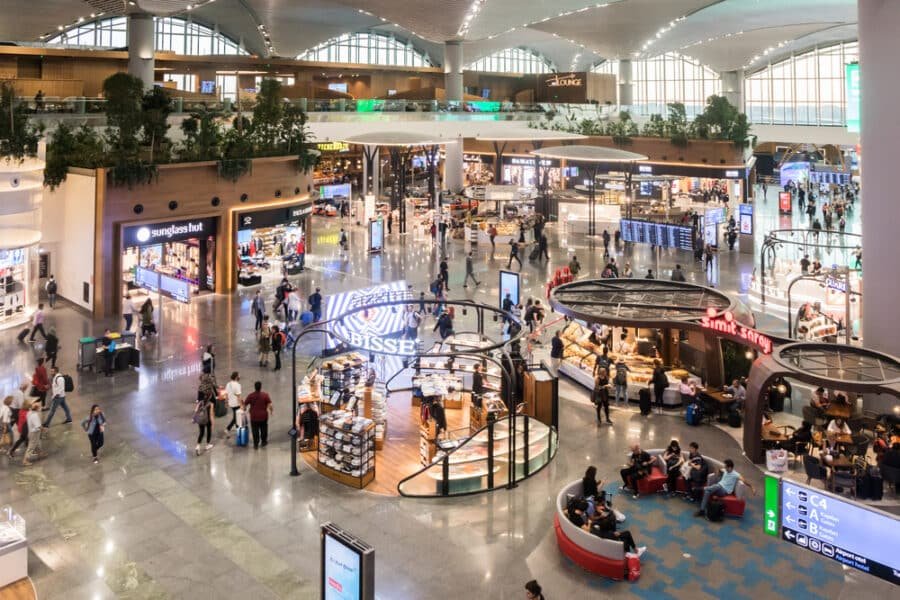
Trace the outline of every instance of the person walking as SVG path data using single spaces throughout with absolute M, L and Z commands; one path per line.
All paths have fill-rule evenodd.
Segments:
M 264 447 L 268 444 L 268 417 L 273 414 L 273 406 L 270 398 L 267 393 L 262 391 L 262 384 L 259 380 L 254 383 L 254 391 L 247 396 L 243 406 L 248 409 L 254 448 L 257 449 L 260 445 Z
M 16 418 L 12 420 L 18 433 L 18 438 L 13 444 L 7 453 L 8 457 L 13 458 L 16 450 L 23 445 L 27 448 L 29 437 L 29 430 L 27 422 L 30 413 L 35 405 L 39 411 L 41 405 L 36 402 L 25 402 L 20 409 Z
M 29 384 L 27 381 L 22 381 L 17 388 L 12 391 L 10 395 L 12 402 L 10 406 L 11 412 L 11 422 L 14 426 L 18 421 L 18 416 L 23 407 L 26 403 L 25 398 L 25 392 L 28 388 Z
M 449 283 L 449 273 L 448 268 L 447 257 L 443 256 L 439 264 L 439 274 L 443 280 L 445 290 L 450 292 Z
M 260 367 L 264 367 L 268 366 L 268 356 L 271 349 L 271 329 L 268 316 L 264 316 L 262 325 L 258 333 L 258 342 L 259 364 Z
M 621 356 L 620 356 L 615 364 L 615 376 L 614 380 L 615 386 L 615 400 L 617 404 L 621 401 L 627 403 L 627 395 L 628 373 L 630 369 Z
M 323 299 L 320 288 L 315 288 L 315 292 L 308 297 L 308 301 L 310 308 L 311 313 L 312 311 L 313 322 L 318 322 L 322 317 L 322 303 Z
M 422 316 L 415 310 L 415 306 L 408 304 L 405 321 L 406 331 L 405 335 L 407 339 L 416 340 L 418 336 L 418 329 L 422 320 Z
M 215 394 L 204 393 L 202 383 L 201 390 L 198 394 L 198 399 L 194 409 L 192 420 L 198 427 L 198 435 L 195 447 L 195 455 L 199 456 L 201 452 L 201 444 L 205 434 L 206 440 L 206 451 L 211 450 L 214 446 L 211 441 L 211 434 L 214 421 L 214 412 Z
M 45 457 L 47 455 L 42 452 L 41 437 L 41 429 L 40 408 L 37 403 L 32 403 L 31 410 L 28 411 L 25 424 L 28 430 L 27 445 L 22 465 L 25 466 L 30 466 L 33 460 Z
M 510 254 L 508 262 L 507 268 L 511 268 L 511 264 L 514 259 L 519 265 L 520 271 L 522 267 L 522 263 L 519 256 L 519 244 L 514 240 L 510 238 Z
M 104 435 L 106 423 L 107 422 L 102 410 L 99 405 L 93 403 L 89 415 L 81 423 L 82 428 L 86 433 L 88 437 L 90 445 L 93 463 L 95 464 L 99 463 L 98 451 L 104 446 Z
M 289 324 L 296 321 L 299 317 L 302 309 L 302 301 L 299 290 L 295 290 L 287 296 L 287 323 Z
M 29 396 L 38 398 L 42 410 L 48 410 L 46 406 L 46 398 L 47 392 L 50 388 L 50 382 L 45 365 L 44 358 L 38 358 L 31 380 L 32 388 Z
M 55 327 L 51 326 L 48 331 L 48 335 L 45 344 L 45 354 L 46 362 L 50 363 L 52 367 L 56 367 L 56 363 L 59 347 L 59 341 Z
M 39 303 L 38 308 L 34 314 L 32 320 L 32 329 L 29 341 L 34 343 L 35 335 L 39 330 L 45 341 L 47 336 L 44 329 L 44 320 L 43 303 Z
M 134 312 L 134 304 L 130 295 L 127 293 L 123 296 L 122 307 L 122 312 L 125 324 L 125 331 L 130 331 L 133 323 Z
M 48 296 L 48 302 L 51 309 L 53 308 L 56 302 L 58 286 L 57 282 L 51 273 L 48 280 L 45 285 L 45 290 Z
M 212 344 L 208 344 L 202 356 L 202 372 L 206 374 L 210 374 L 214 371 L 215 367 L 215 355 L 213 351 L 214 349 Z
M 539 253 L 539 257 L 542 256 L 548 260 L 550 259 L 548 251 L 548 239 L 546 234 L 541 233 L 538 243 Z
M 154 306 L 151 299 L 147 298 L 140 308 L 141 326 L 141 339 L 145 339 L 151 335 L 156 333 L 156 328 L 153 319 Z
M 12 432 L 13 420 L 11 407 L 13 400 L 12 396 L 6 396 L 0 406 L 0 447 L 12 446 Z
M 299 269 L 302 273 L 305 267 L 305 254 L 306 252 L 305 239 L 302 235 L 296 245 L 295 250 L 298 257 Z
M 275 365 L 273 370 L 277 371 L 281 370 L 281 354 L 287 340 L 284 332 L 277 325 L 272 327 L 271 343 L 271 347 L 275 360 Z
M 72 422 L 71 413 L 66 401 L 65 378 L 59 371 L 57 367 L 51 367 L 51 380 L 52 398 L 50 411 L 43 425 L 44 427 L 49 428 L 56 411 L 59 407 L 63 408 L 66 418 L 63 424 L 67 424 Z
M 467 288 L 467 283 L 470 277 L 476 286 L 480 285 L 480 282 L 475 278 L 474 271 L 473 253 L 471 250 L 466 257 L 466 276 L 464 280 L 464 288 Z
M 228 405 L 232 412 L 233 416 L 225 431 L 226 435 L 234 428 L 240 427 L 237 421 L 237 413 L 241 408 L 242 402 L 241 398 L 242 392 L 239 373 L 235 370 L 231 375 L 229 382 L 225 385 L 225 391 Z
M 487 232 L 491 246 L 491 255 L 490 257 L 492 261 L 495 257 L 495 239 L 498 232 L 494 224 L 491 224 L 488 228 Z
M 601 367 L 598 371 L 595 380 L 595 385 L 593 401 L 596 410 L 597 424 L 599 425 L 603 422 L 601 411 L 605 413 L 606 422 L 611 425 L 612 424 L 609 413 L 609 378 L 607 368 Z
M 339 244 L 341 251 L 346 252 L 348 251 L 348 237 L 346 232 L 342 227 L 339 234 Z
M 259 331 L 262 325 L 265 311 L 265 302 L 261 295 L 261 291 L 256 291 L 255 295 L 251 303 L 251 312 L 255 319 L 254 331 Z
M 609 246 L 611 237 L 608 230 L 604 229 L 602 233 L 602 240 L 604 248 L 604 256 L 609 256 Z

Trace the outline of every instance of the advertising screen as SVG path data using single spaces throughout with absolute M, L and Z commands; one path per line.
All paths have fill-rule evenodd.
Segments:
M 715 224 L 708 223 L 704 225 L 704 243 L 716 247 L 718 246 L 718 226 Z
M 159 288 L 160 293 L 180 302 L 189 303 L 190 299 L 190 286 L 189 282 L 166 275 L 160 275 L 159 278 L 160 283 Z
M 328 321 L 336 318 L 358 307 L 397 300 L 404 300 L 413 298 L 404 279 L 386 284 L 340 293 L 327 298 L 324 320 Z M 391 307 L 378 307 L 363 311 L 357 311 L 333 327 L 348 339 L 353 332 L 376 337 L 383 337 L 403 331 L 405 315 L 402 310 L 391 310 Z M 328 336 L 326 344 L 329 349 L 335 347 L 335 341 Z
M 383 249 L 384 237 L 384 226 L 383 222 L 380 218 L 370 221 L 369 226 L 369 252 L 379 252 Z
M 502 270 L 499 273 L 499 305 L 502 307 L 503 300 L 508 293 L 514 305 L 519 304 L 520 292 L 520 277 L 519 273 Z
M 215 93 L 215 81 L 211 80 L 202 80 L 200 88 L 201 86 L 200 92 L 203 94 L 211 94 Z
M 332 91 L 343 93 L 347 94 L 348 87 L 347 83 L 328 83 L 328 89 Z
M 789 192 L 779 192 L 779 210 L 781 214 L 791 214 L 792 210 L 792 194 Z
M 135 285 L 153 292 L 157 292 L 159 290 L 160 280 L 160 276 L 158 272 L 140 267 L 136 267 L 135 271 L 134 280 Z
M 705 220 L 706 224 L 719 224 L 725 222 L 726 211 L 725 207 L 706 208 L 705 215 Z
M 324 542 L 324 563 L 325 569 L 323 575 L 325 582 L 325 590 L 324 599 L 329 600 L 359 600 L 361 584 L 361 558 L 357 551 L 347 546 L 331 535 L 326 535 Z
M 749 204 L 741 204 L 739 207 L 739 230 L 741 234 L 749 235 L 753 235 L 753 205 Z
M 351 198 L 352 188 L 350 183 L 345 184 L 327 185 L 320 186 L 319 193 L 320 198 L 325 199 L 330 199 L 342 197 L 345 198 Z
M 860 76 L 859 63 L 846 64 L 845 71 L 846 103 L 846 124 L 848 132 L 860 132 L 860 126 L 861 116 L 860 107 L 861 97 Z
M 781 536 L 783 540 L 841 563 L 900 586 L 900 554 L 897 550 L 897 541 L 900 537 L 900 519 L 896 517 L 838 497 L 829 493 L 782 479 L 780 511 Z

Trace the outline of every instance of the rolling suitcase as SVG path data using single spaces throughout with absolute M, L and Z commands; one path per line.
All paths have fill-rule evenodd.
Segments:
M 25 339 L 28 335 L 30 332 L 30 328 L 26 328 L 18 334 L 17 338 L 20 343 L 24 343 Z
M 728 416 L 728 423 L 730 427 L 735 428 L 740 428 L 742 425 L 742 421 L 741 414 L 736 411 L 731 411 Z
M 540 248 L 536 245 L 529 256 L 529 260 L 533 261 L 537 260 L 540 255 Z
M 696 426 L 700 425 L 702 417 L 700 406 L 692 403 L 688 405 L 686 409 L 685 414 L 686 423 L 692 426 Z
M 641 414 L 645 416 L 651 414 L 651 396 L 649 388 L 642 388 L 639 392 L 639 405 Z
M 883 496 L 884 482 L 879 469 L 876 467 L 870 467 L 868 471 L 868 475 L 870 482 L 871 499 L 874 501 L 878 501 L 882 500 Z
M 249 436 L 248 427 L 244 426 L 239 426 L 237 430 L 235 441 L 236 446 L 242 447 L 246 447 L 248 444 L 248 440 Z
M 300 317 L 302 325 L 306 326 L 310 325 L 313 321 L 313 313 L 309 311 L 302 312 Z
M 708 520 L 714 522 L 719 522 L 723 520 L 725 513 L 725 506 L 723 502 L 717 500 L 709 503 L 706 510 L 706 515 Z

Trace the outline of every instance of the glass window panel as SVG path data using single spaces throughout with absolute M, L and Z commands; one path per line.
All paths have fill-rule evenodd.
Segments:
M 428 56 L 388 35 L 364 33 L 343 34 L 305 51 L 296 57 L 301 60 L 369 64 L 409 66 L 433 66 Z

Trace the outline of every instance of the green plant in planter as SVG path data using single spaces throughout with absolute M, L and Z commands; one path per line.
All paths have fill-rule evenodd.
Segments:
M 223 139 L 222 154 L 218 166 L 218 172 L 220 176 L 230 181 L 235 182 L 246 173 L 250 172 L 252 164 L 250 159 L 254 154 L 254 146 L 253 141 L 254 131 L 253 124 L 238 114 L 234 120 L 232 128 L 226 132 Z
M 665 130 L 669 137 L 672 144 L 679 147 L 687 146 L 689 142 L 688 133 L 688 125 L 686 111 L 685 107 L 683 103 L 671 103 L 667 105 L 668 111 L 668 115 L 665 124 Z
M 279 154 L 286 133 L 282 129 L 282 121 L 285 109 L 285 103 L 280 95 L 281 83 L 273 79 L 263 79 L 256 97 L 256 103 L 253 109 L 253 139 L 256 149 L 256 156 L 267 156 Z
M 298 107 L 291 104 L 284 104 L 279 130 L 285 154 L 295 154 L 298 156 L 297 167 L 300 172 L 307 173 L 314 168 L 319 158 L 319 153 L 311 150 L 309 142 L 310 135 L 307 125 L 307 115 Z
M 109 180 L 113 186 L 120 186 L 124 185 L 131 189 L 138 184 L 148 184 L 154 182 L 158 176 L 158 171 L 156 165 L 137 159 L 123 159 L 115 162 L 109 170 Z
M 49 186 L 52 190 L 59 186 L 66 179 L 69 167 L 74 166 L 92 169 L 106 166 L 107 154 L 104 141 L 95 128 L 85 125 L 74 131 L 64 123 L 59 123 L 48 139 L 46 161 L 44 172 L 44 185 Z
M 646 137 L 664 137 L 666 133 L 666 123 L 661 114 L 651 114 L 648 122 L 643 127 L 641 134 Z
M 142 116 L 143 144 L 149 147 L 149 163 L 168 162 L 169 158 L 169 141 L 166 135 L 169 128 L 168 118 L 172 111 L 171 101 L 161 87 L 155 86 L 144 95 L 141 102 Z
M 109 180 L 113 186 L 126 185 L 130 188 L 136 184 L 152 181 L 156 173 L 155 166 L 140 159 L 140 142 L 139 135 L 144 123 L 144 117 L 142 112 L 143 86 L 141 80 L 125 73 L 116 73 L 105 80 L 103 84 L 104 97 L 107 101 L 107 141 L 110 165 Z
M 220 156 L 223 137 L 221 126 L 218 121 L 222 113 L 205 109 L 200 112 L 193 113 L 182 121 L 180 127 L 183 133 L 183 140 L 176 150 L 178 158 L 184 161 L 200 161 L 217 160 Z
M 36 156 L 38 143 L 43 130 L 29 123 L 26 104 L 17 102 L 14 86 L 9 82 L 1 82 L 0 87 L 0 157 L 21 162 L 27 157 Z
M 745 147 L 748 143 L 747 139 L 750 129 L 750 125 L 745 114 L 741 112 L 724 97 L 715 95 L 709 97 L 703 113 L 695 117 L 690 130 L 694 136 L 705 139 L 731 140 L 736 146 Z

